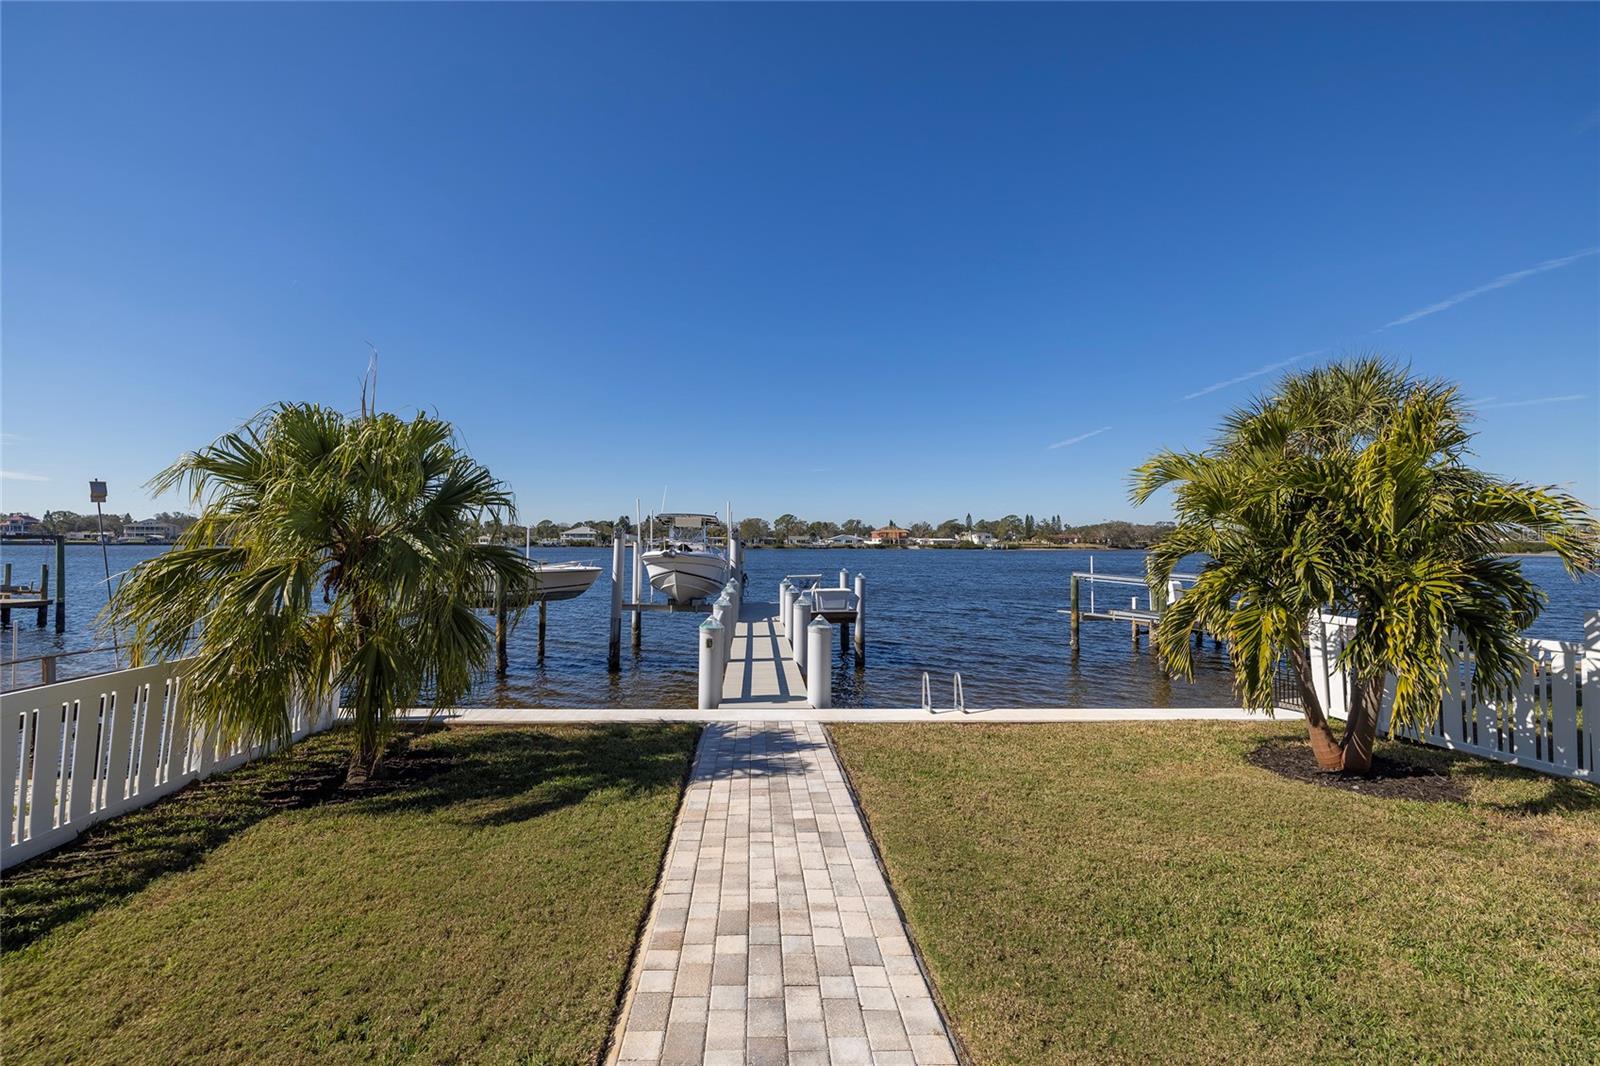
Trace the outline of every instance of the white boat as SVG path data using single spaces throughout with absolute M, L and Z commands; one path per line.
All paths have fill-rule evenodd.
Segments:
M 594 582 L 602 571 L 601 567 L 572 562 L 556 563 L 544 563 L 532 562 L 532 567 L 538 576 L 538 586 L 534 599 L 550 602 L 572 599 L 582 595 Z
M 725 551 L 709 543 L 707 532 L 709 524 L 719 521 L 716 515 L 704 514 L 667 514 L 655 517 L 656 522 L 665 524 L 667 532 L 659 547 L 644 553 L 642 558 L 651 586 L 664 593 L 673 604 L 686 604 L 715 597 L 731 578 L 732 568 Z

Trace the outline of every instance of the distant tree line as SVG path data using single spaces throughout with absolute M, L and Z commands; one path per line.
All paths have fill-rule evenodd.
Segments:
M 997 518 L 975 518 L 970 514 L 960 518 L 953 517 L 936 524 L 920 520 L 905 527 L 910 539 L 962 540 L 964 534 L 989 534 L 998 543 L 1019 546 L 1081 544 L 1121 548 L 1145 547 L 1158 541 L 1172 525 L 1168 522 L 1139 524 L 1122 521 L 1111 521 L 1075 526 L 1064 523 L 1059 515 L 1040 517 L 1030 514 L 1010 514 Z M 773 526 L 773 537 L 781 542 L 798 532 L 817 540 L 841 533 L 852 533 L 865 536 L 873 527 L 857 518 L 837 525 L 831 522 L 785 523 L 781 517 Z
M 1109 521 L 1074 526 L 1063 522 L 1060 515 L 1044 516 L 1010 514 L 997 518 L 952 517 L 937 524 L 921 521 L 902 527 L 892 519 L 877 524 L 855 516 L 842 521 L 805 519 L 789 512 L 770 520 L 760 517 L 746 517 L 736 522 L 740 539 L 750 545 L 794 546 L 820 542 L 843 534 L 867 539 L 877 527 L 904 528 L 911 539 L 935 539 L 962 542 L 964 534 L 990 534 L 998 544 L 1017 546 L 1059 546 L 1079 544 L 1110 548 L 1144 548 L 1158 542 L 1172 527 L 1172 522 L 1140 523 Z M 597 542 L 609 542 L 616 531 L 632 532 L 633 520 L 627 515 L 611 519 L 592 518 L 570 521 L 543 519 L 527 525 L 486 520 L 478 524 L 479 535 L 494 535 L 509 541 L 520 541 L 530 534 L 533 542 L 555 542 L 564 531 L 583 525 L 595 530 Z M 714 523 L 710 528 L 712 536 L 722 536 L 722 526 Z
M 45 511 L 40 522 L 43 532 L 48 535 L 64 535 L 75 532 L 90 532 L 100 528 L 100 519 L 93 513 L 81 514 L 65 510 Z M 151 520 L 169 525 L 177 532 L 181 532 L 196 522 L 196 516 L 187 513 L 163 511 L 153 516 Z M 137 521 L 131 513 L 120 514 L 106 513 L 103 517 L 103 528 L 106 533 L 120 536 L 126 526 Z

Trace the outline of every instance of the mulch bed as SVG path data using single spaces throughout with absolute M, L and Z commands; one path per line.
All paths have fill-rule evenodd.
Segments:
M 1247 755 L 1248 762 L 1293 781 L 1386 799 L 1459 803 L 1467 799 L 1464 788 L 1450 777 L 1429 768 L 1391 757 L 1375 756 L 1369 774 L 1350 774 L 1320 770 L 1308 742 L 1269 741 L 1260 745 Z

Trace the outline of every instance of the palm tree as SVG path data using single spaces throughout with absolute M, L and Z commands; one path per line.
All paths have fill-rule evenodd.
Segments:
M 501 544 L 477 544 L 472 532 L 483 516 L 515 513 L 506 488 L 457 446 L 450 424 L 424 415 L 408 421 L 387 413 L 347 416 L 315 404 L 283 404 L 178 461 L 149 483 L 156 492 L 183 486 L 201 514 L 170 551 L 136 567 L 119 590 L 110 609 L 113 621 L 132 630 L 136 661 L 192 653 L 188 709 L 200 722 L 228 737 L 278 741 L 287 739 L 289 701 L 341 691 L 356 734 L 353 770 L 372 771 L 397 710 L 429 697 L 436 707 L 459 701 L 490 652 L 490 630 L 474 610 L 498 581 L 510 603 L 525 603 L 537 579 L 518 551 Z
M 1548 543 L 1574 575 L 1594 567 L 1600 547 L 1600 528 L 1581 502 L 1557 489 L 1505 481 L 1467 466 L 1468 415 L 1451 385 L 1419 379 L 1379 359 L 1368 358 L 1291 375 L 1270 395 L 1228 417 L 1214 446 L 1202 452 L 1161 452 L 1133 474 L 1133 502 L 1143 503 L 1164 486 L 1173 489 L 1177 527 L 1150 552 L 1148 577 L 1159 595 L 1182 558 L 1208 556 L 1195 585 L 1162 614 L 1154 641 L 1169 671 L 1191 677 L 1190 634 L 1198 628 L 1222 635 L 1230 642 L 1236 689 L 1245 707 L 1271 712 L 1276 664 L 1287 658 L 1300 688 L 1311 745 L 1323 769 L 1368 771 L 1386 679 L 1394 678 L 1392 721 L 1419 727 L 1438 714 L 1453 632 L 1460 635 L 1475 660 L 1473 684 L 1481 699 L 1506 694 L 1528 664 L 1522 633 L 1543 607 L 1544 595 L 1501 550 L 1508 541 L 1533 538 Z M 1308 624 L 1324 608 L 1356 616 L 1355 632 L 1339 658 L 1353 683 L 1344 736 L 1336 738 L 1311 683 Z

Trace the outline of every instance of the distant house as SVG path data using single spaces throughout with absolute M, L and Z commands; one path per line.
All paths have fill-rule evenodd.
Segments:
M 996 543 L 996 539 L 992 534 L 985 531 L 970 531 L 962 534 L 961 539 L 965 542 L 985 547 L 989 547 Z
M 827 539 L 824 543 L 832 547 L 851 547 L 858 546 L 866 542 L 859 536 L 848 534 L 840 534 Z
M 936 537 L 912 538 L 911 543 L 918 546 L 927 547 L 954 547 L 960 542 L 954 537 Z
M 167 543 L 176 536 L 176 529 L 171 525 L 150 519 L 142 521 L 129 523 L 124 526 L 123 533 L 119 539 L 120 543 Z
M 560 535 L 560 541 L 564 546 L 581 545 L 592 545 L 596 543 L 599 537 L 598 531 L 585 525 L 581 525 L 564 531 Z
M 886 545 L 896 545 L 904 543 L 908 536 L 907 530 L 892 526 L 874 529 L 870 536 L 870 541 L 875 544 Z
M 6 519 L 3 526 L 0 526 L 0 534 L 7 536 L 17 536 L 38 535 L 42 530 L 41 521 L 33 516 L 22 513 L 12 513 Z

